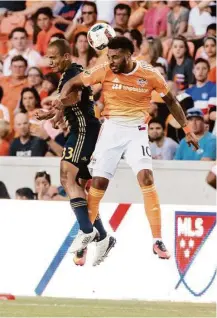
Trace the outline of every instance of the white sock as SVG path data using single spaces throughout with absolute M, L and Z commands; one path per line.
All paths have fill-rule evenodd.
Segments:
M 154 244 L 158 241 L 162 241 L 162 238 L 153 238 L 153 244 Z

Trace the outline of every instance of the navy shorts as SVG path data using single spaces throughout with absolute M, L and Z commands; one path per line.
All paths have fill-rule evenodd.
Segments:
M 89 163 L 97 141 L 100 128 L 100 123 L 94 123 L 82 128 L 78 131 L 71 131 L 66 141 L 63 151 L 62 160 L 66 161 L 76 166 L 79 170 L 77 178 L 87 179 L 85 180 L 92 179 L 88 169 L 88 165 Z

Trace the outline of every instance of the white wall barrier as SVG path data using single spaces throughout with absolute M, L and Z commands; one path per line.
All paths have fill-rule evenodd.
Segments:
M 6 200 L 0 200 L 0 248 L 1 252 L 0 271 L 0 293 L 11 293 L 17 295 L 31 295 L 40 294 L 44 296 L 90 298 L 132 299 L 212 302 L 216 301 L 216 226 L 216 206 L 184 206 L 162 205 L 163 238 L 166 245 L 171 252 L 172 256 L 170 260 L 159 260 L 152 252 L 152 241 L 150 229 L 141 204 L 123 205 L 113 204 L 102 204 L 100 210 L 102 218 L 108 230 L 112 232 L 109 221 L 113 215 L 112 224 L 116 223 L 117 229 L 116 233 L 117 243 L 110 256 L 99 267 L 92 267 L 91 263 L 94 250 L 94 243 L 90 245 L 87 264 L 83 267 L 76 267 L 72 261 L 72 255 L 66 252 L 76 232 L 75 219 L 67 202 L 20 201 Z M 118 227 L 119 212 L 123 213 L 124 209 L 126 213 L 122 221 Z
M 153 165 L 155 180 L 160 199 L 161 204 L 213 205 L 216 205 L 216 193 L 205 181 L 207 175 L 214 163 L 212 162 L 188 161 L 172 161 L 154 160 Z M 36 172 L 46 170 L 51 176 L 53 185 L 60 185 L 59 170 L 60 158 L 31 158 L 5 157 L 0 157 L 0 180 L 5 182 L 12 198 L 14 198 L 16 189 L 23 187 L 30 187 L 34 190 L 34 177 Z M 141 193 L 135 177 L 130 168 L 122 161 L 117 170 L 114 178 L 111 182 L 103 199 L 106 202 L 123 202 L 142 203 L 143 201 Z

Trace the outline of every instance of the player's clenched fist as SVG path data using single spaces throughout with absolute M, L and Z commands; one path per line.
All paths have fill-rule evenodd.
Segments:
M 54 115 L 55 114 L 51 111 L 45 111 L 41 109 L 40 109 L 36 111 L 34 115 L 34 117 L 38 120 L 47 120 L 53 117 Z

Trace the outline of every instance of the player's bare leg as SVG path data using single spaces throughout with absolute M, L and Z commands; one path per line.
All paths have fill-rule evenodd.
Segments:
M 153 250 L 154 254 L 157 254 L 159 258 L 165 259 L 169 259 L 170 255 L 165 246 L 162 240 L 161 231 L 161 213 L 160 204 L 157 192 L 154 183 L 153 172 L 148 169 L 143 169 L 138 173 L 137 178 L 142 191 L 143 196 L 144 200 L 146 214 L 151 228 L 154 243 L 153 246 Z
M 71 252 L 75 252 L 86 247 L 91 241 L 93 241 L 97 233 L 97 231 L 93 226 L 89 219 L 87 205 L 86 196 L 84 190 L 77 184 L 76 179 L 79 169 L 74 165 L 62 159 L 60 169 L 60 177 L 61 183 L 70 199 L 70 204 L 75 214 L 80 227 L 78 234 L 73 242 L 71 246 Z

